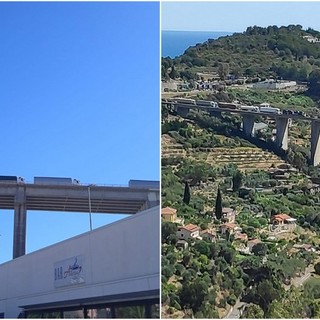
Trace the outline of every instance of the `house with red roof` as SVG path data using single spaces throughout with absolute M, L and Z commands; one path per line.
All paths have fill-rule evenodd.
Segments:
M 173 208 L 169 207 L 166 207 L 161 209 L 161 215 L 163 219 L 164 220 L 170 222 L 175 222 L 177 218 L 177 210 Z
M 296 225 L 296 219 L 286 214 L 277 214 L 271 217 L 271 228 L 270 226 L 271 231 L 277 232 L 286 231 L 291 231 L 295 229 Z
M 161 215 L 163 220 L 168 222 L 177 223 L 183 224 L 184 223 L 184 219 L 182 218 L 178 218 L 177 214 L 177 210 L 173 208 L 169 207 L 166 207 L 161 209 Z
M 215 230 L 206 229 L 206 230 L 201 231 L 200 234 L 202 239 L 207 241 L 214 242 L 216 241 L 217 237 Z
M 200 235 L 200 227 L 196 225 L 192 224 L 186 224 L 188 225 L 178 227 L 178 229 L 176 233 L 178 239 L 181 240 L 187 240 L 193 238 L 198 238 Z

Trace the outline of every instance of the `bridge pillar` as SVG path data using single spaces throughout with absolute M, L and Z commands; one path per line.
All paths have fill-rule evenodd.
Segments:
M 148 195 L 147 205 L 147 209 L 152 208 L 152 207 L 160 205 L 160 193 L 154 192 L 149 192 Z
M 316 166 L 320 164 L 320 145 L 319 141 L 320 131 L 320 121 L 314 120 L 312 120 L 311 125 L 311 164 L 314 166 Z
M 140 209 L 139 210 L 139 211 L 143 211 L 149 209 L 153 207 L 161 205 L 160 204 L 160 194 L 161 193 L 157 192 L 150 191 L 148 194 L 147 199 Z
M 14 212 L 14 219 L 13 242 L 13 259 L 25 255 L 26 247 L 26 220 L 27 216 L 26 203 L 25 187 L 18 187 L 17 192 L 15 197 Z
M 277 146 L 284 150 L 288 150 L 288 133 L 289 123 L 289 119 L 285 117 L 277 117 L 276 120 L 276 137 L 275 142 Z
M 176 106 L 176 111 L 180 116 L 185 117 L 188 115 L 190 108 L 186 107 L 182 107 Z
M 253 115 L 245 114 L 244 113 L 242 117 L 243 123 L 243 131 L 245 134 L 245 135 L 250 137 L 254 136 L 254 124 L 255 116 Z

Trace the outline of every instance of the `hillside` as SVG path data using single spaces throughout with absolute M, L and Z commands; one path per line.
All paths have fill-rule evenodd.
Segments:
M 246 31 L 242 33 L 236 33 L 230 36 L 221 37 L 218 39 L 209 39 L 205 42 L 191 47 L 186 50 L 184 54 L 174 59 L 166 58 L 162 59 L 162 79 L 173 79 L 180 78 L 188 80 L 199 78 L 199 73 L 208 73 L 212 75 L 219 75 L 221 80 L 225 80 L 231 75 L 236 79 L 243 77 L 249 78 L 249 81 L 254 81 L 259 78 L 282 78 L 291 80 L 306 81 L 310 82 L 312 94 L 317 92 L 314 87 L 317 87 L 319 79 L 320 57 L 320 33 L 312 29 L 303 30 L 301 26 L 297 25 L 290 25 L 281 27 L 271 26 L 264 28 L 255 26 L 253 27 L 248 27 Z
M 258 132 L 254 138 L 243 135 L 241 116 L 226 112 L 216 116 L 192 110 L 181 118 L 170 105 L 162 103 L 162 190 L 162 318 L 223 318 L 234 313 L 241 304 L 245 310 L 241 318 L 319 318 L 320 293 L 318 281 L 304 282 L 315 273 L 320 274 L 320 216 L 319 212 L 320 196 L 320 180 L 320 167 L 309 166 L 310 124 L 305 121 L 293 121 L 289 125 L 289 147 L 287 151 L 281 150 L 273 144 L 275 121 L 261 117 L 255 119 L 265 129 Z M 208 41 L 187 49 L 183 55 L 173 60 L 167 58 L 162 60 L 162 79 L 179 79 L 185 86 L 172 90 L 168 88 L 166 94 L 188 98 L 231 102 L 237 100 L 240 104 L 257 105 L 265 101 L 280 109 L 304 112 L 313 117 L 319 117 L 320 69 L 320 33 L 310 29 L 304 31 L 300 26 L 277 27 L 272 26 L 267 28 L 250 27 L 243 33 Z M 270 77 L 306 81 L 298 90 L 258 90 L 246 85 Z M 202 81 L 213 85 L 210 89 L 195 87 Z

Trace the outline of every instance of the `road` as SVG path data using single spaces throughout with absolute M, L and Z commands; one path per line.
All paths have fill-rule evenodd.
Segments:
M 239 319 L 241 314 L 241 310 L 243 310 L 243 307 L 248 304 L 244 302 L 242 302 L 239 300 L 237 300 L 236 304 L 232 307 L 225 318 L 226 319 Z

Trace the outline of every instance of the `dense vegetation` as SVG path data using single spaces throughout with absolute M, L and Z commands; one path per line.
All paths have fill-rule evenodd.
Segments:
M 254 138 L 244 137 L 241 128 L 241 117 L 234 115 L 222 114 L 215 117 L 194 110 L 182 119 L 170 107 L 162 106 L 162 135 L 180 152 L 162 156 L 162 206 L 176 208 L 180 222 L 162 222 L 162 291 L 163 317 L 176 318 L 220 318 L 225 316 L 230 308 L 238 304 L 240 300 L 246 304 L 242 318 L 320 318 L 320 312 L 320 238 L 320 215 L 319 210 L 320 192 L 310 188 L 311 179 L 320 181 L 320 168 L 308 165 L 310 126 L 308 122 L 294 121 L 290 129 L 290 144 L 287 153 L 277 148 L 272 140 L 272 125 Z M 197 72 L 217 73 L 222 81 L 232 74 L 237 78 L 244 76 L 253 81 L 270 76 L 308 82 L 308 95 L 302 92 L 273 92 L 246 90 L 230 87 L 218 91 L 200 92 L 190 98 L 229 102 L 236 100 L 249 105 L 255 105 L 266 101 L 279 108 L 303 111 L 313 116 L 319 115 L 316 98 L 320 73 L 320 44 L 308 42 L 303 36 L 320 37 L 320 33 L 312 29 L 302 30 L 301 25 L 285 27 L 250 27 L 243 33 L 208 41 L 190 48 L 181 56 L 175 59 L 164 58 L 162 62 L 162 79 L 180 78 L 190 81 L 197 78 Z M 217 158 L 210 162 L 205 155 L 215 150 L 239 150 L 238 158 L 245 159 L 245 154 L 256 149 L 275 154 L 292 169 L 284 178 L 275 178 L 270 170 L 255 168 L 246 171 L 237 166 L 230 155 L 226 155 L 227 162 L 219 162 Z M 204 238 L 189 238 L 186 246 L 179 246 L 178 226 L 193 224 L 202 230 L 215 230 L 216 236 L 214 241 Z M 296 220 L 296 227 L 289 232 L 277 233 L 272 231 L 271 220 L 278 214 L 286 214 Z M 235 223 L 241 230 L 242 238 L 227 230 L 223 235 L 221 225 L 228 220 L 222 214 L 222 208 L 232 208 L 237 212 Z M 311 278 L 300 287 L 291 285 L 311 272 Z M 250 241 L 254 241 L 250 251 L 246 251 Z M 270 169 L 277 169 L 273 162 Z
M 286 213 L 298 219 L 299 229 L 289 238 L 276 241 L 264 241 L 253 248 L 253 256 L 241 255 L 235 250 L 240 243 L 231 236 L 213 243 L 203 240 L 189 241 L 189 249 L 177 250 L 177 224 L 163 221 L 162 230 L 162 301 L 171 317 L 180 317 L 182 312 L 184 316 L 200 318 L 216 318 L 221 316 L 221 310 L 234 305 L 240 298 L 252 305 L 246 310 L 245 317 L 277 317 L 281 314 L 286 315 L 284 309 L 280 312 L 277 306 L 287 299 L 293 299 L 298 293 L 308 303 L 299 314 L 314 317 L 318 314 L 311 298 L 293 289 L 285 294 L 284 284 L 304 269 L 316 259 L 315 254 L 308 252 L 297 252 L 287 256 L 294 243 L 312 243 L 318 248 L 319 244 L 315 234 L 309 233 L 318 231 L 320 218 L 316 203 L 320 202 L 320 195 L 311 195 L 306 192 L 299 193 L 307 183 L 302 173 L 296 173 L 289 178 L 297 184 L 293 190 L 279 191 L 275 189 L 272 193 L 267 195 L 256 192 L 255 188 L 279 185 L 279 181 L 270 178 L 266 171 L 257 171 L 241 173 L 235 165 L 229 164 L 222 167 L 212 166 L 198 159 L 194 160 L 187 158 L 162 158 L 162 207 L 169 206 L 177 209 L 180 217 L 184 218 L 185 224 L 192 223 L 200 226 L 203 230 L 211 226 L 219 227 L 221 216 L 216 215 L 220 189 L 223 207 L 232 206 L 240 211 L 237 217 L 237 222 L 245 233 L 251 238 L 266 239 L 268 220 L 276 213 Z M 235 119 L 211 120 L 218 125 L 205 126 L 208 119 L 203 115 L 189 115 L 193 122 L 163 119 L 163 134 L 170 134 L 187 148 L 193 148 L 201 146 L 208 146 L 208 140 L 214 145 L 214 131 L 219 130 L 228 133 L 227 127 L 232 129 Z M 239 189 L 243 186 L 254 188 L 249 194 L 242 195 Z M 232 192 L 228 191 L 230 184 L 234 186 Z M 246 144 L 245 140 L 239 139 L 240 144 Z M 202 127 L 201 135 L 196 132 Z M 288 314 L 292 315 L 286 308 Z
M 162 79 L 175 79 L 180 77 L 187 80 L 198 78 L 197 72 L 206 71 L 219 74 L 220 78 L 224 81 L 231 73 L 235 78 L 244 77 L 250 78 L 248 81 L 254 81 L 259 78 L 262 79 L 271 77 L 308 82 L 310 87 L 309 92 L 314 95 L 319 95 L 320 65 L 320 43 L 314 43 L 307 41 L 306 36 L 320 37 L 320 33 L 312 29 L 303 30 L 300 25 L 291 25 L 284 27 L 270 26 L 266 28 L 258 27 L 248 27 L 246 31 L 242 33 L 237 33 L 217 39 L 208 39 L 205 43 L 194 46 L 187 49 L 184 54 L 174 59 L 168 57 L 162 59 Z

